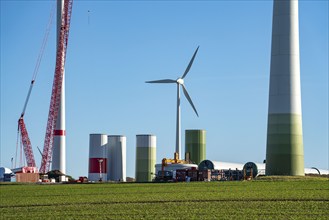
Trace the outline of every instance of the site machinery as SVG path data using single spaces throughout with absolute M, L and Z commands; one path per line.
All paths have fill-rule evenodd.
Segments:
M 58 4 L 63 3 L 60 1 L 64 1 L 63 8 L 61 12 L 61 23 L 59 31 L 57 47 L 56 54 L 56 63 L 53 83 L 49 110 L 44 145 L 42 156 L 41 164 L 39 172 L 42 173 L 46 173 L 49 171 L 50 163 L 52 155 L 53 147 L 54 135 L 54 131 L 59 109 L 62 85 L 63 83 L 64 68 L 65 64 L 68 41 L 69 34 L 73 0 L 58 0 Z M 20 133 L 21 140 L 23 147 L 28 167 L 36 167 L 36 165 L 33 153 L 32 147 L 25 124 L 24 120 L 24 116 L 25 112 L 30 96 L 33 86 L 44 48 L 49 32 L 46 32 L 46 37 L 43 43 L 42 49 L 38 59 L 36 68 L 31 83 L 22 113 L 18 121 L 18 133 Z

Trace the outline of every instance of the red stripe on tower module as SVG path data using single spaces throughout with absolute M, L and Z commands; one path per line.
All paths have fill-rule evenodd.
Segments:
M 57 136 L 65 136 L 66 135 L 66 131 L 64 130 L 54 130 L 54 135 Z
M 89 173 L 100 173 L 100 167 L 101 169 L 101 173 L 107 173 L 107 158 L 89 158 Z M 103 160 L 100 165 L 99 159 L 100 160 Z

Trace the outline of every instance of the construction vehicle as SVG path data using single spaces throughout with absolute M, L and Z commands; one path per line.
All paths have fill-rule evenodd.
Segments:
M 88 178 L 85 176 L 80 176 L 78 180 L 71 181 L 74 183 L 88 183 Z
M 174 159 L 164 158 L 162 160 L 161 169 L 156 175 L 155 181 L 158 182 L 165 182 L 174 181 L 173 176 L 174 176 L 172 171 L 166 171 L 165 168 L 168 164 L 189 164 L 190 162 L 189 157 L 189 153 L 186 153 L 185 158 L 185 160 L 181 160 L 180 161 L 178 152 L 175 152 L 174 155 Z
M 179 159 L 179 155 L 176 151 L 174 154 L 174 159 L 163 158 L 162 161 L 162 163 L 161 170 L 164 171 L 164 167 L 168 165 L 169 164 L 189 164 L 190 162 L 189 157 L 189 153 L 186 153 L 185 158 L 186 158 L 185 160 L 181 160 Z

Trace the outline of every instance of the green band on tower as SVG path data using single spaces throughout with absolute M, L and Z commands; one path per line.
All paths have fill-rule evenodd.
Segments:
M 267 145 L 266 164 L 266 175 L 291 175 L 304 176 L 304 159 L 303 144 L 302 123 L 302 119 L 301 115 L 295 114 L 269 114 L 268 119 Z
M 186 130 L 185 133 L 185 152 L 190 154 L 190 159 L 193 163 L 198 164 L 202 161 L 206 159 L 206 131 L 204 130 Z
M 136 182 L 151 182 L 153 178 L 155 173 L 156 153 L 156 148 L 154 147 L 137 147 L 136 150 L 136 172 L 135 174 Z
M 266 175 L 277 175 L 304 176 L 304 160 L 303 143 L 301 97 L 300 74 L 299 36 L 298 0 L 273 0 L 272 40 L 270 75 L 269 98 L 268 121 L 266 160 Z

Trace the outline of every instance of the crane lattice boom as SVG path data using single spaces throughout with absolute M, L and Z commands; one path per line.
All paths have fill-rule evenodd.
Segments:
M 37 60 L 28 92 L 23 109 L 23 110 L 20 117 L 18 121 L 18 133 L 16 147 L 15 167 L 16 167 L 17 155 L 19 136 L 20 134 L 21 141 L 22 142 L 24 151 L 27 163 L 27 166 L 31 167 L 31 166 L 35 167 L 36 166 L 33 152 L 32 147 L 25 124 L 24 119 L 25 112 L 27 107 L 32 90 L 38 73 L 41 62 L 47 43 L 49 34 L 51 29 L 54 12 L 55 6 L 51 12 L 49 20 L 46 31 L 39 54 Z
M 59 39 L 57 47 L 56 60 L 56 64 L 53 84 L 50 105 L 47 124 L 44 146 L 41 164 L 40 173 L 45 173 L 49 171 L 50 163 L 52 155 L 53 146 L 54 138 L 54 131 L 57 119 L 59 109 L 61 92 L 63 80 L 65 62 L 66 58 L 66 52 L 68 40 L 73 0 L 64 0 L 64 5 L 62 13 L 62 19 L 60 31 Z
M 27 166 L 32 167 L 36 167 L 36 165 L 34 157 L 30 140 L 26 128 L 23 117 L 21 117 L 18 122 L 18 128 L 21 133 L 21 140 L 23 144 L 24 148 L 24 152 L 26 157 L 27 162 Z

